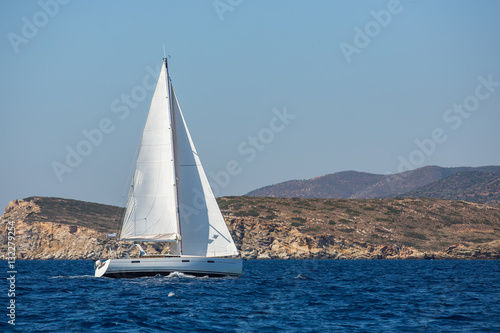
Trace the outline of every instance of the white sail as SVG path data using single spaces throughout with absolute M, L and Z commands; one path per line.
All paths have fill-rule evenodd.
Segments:
M 130 191 L 120 238 L 126 240 L 149 241 L 176 241 L 179 237 L 177 211 L 176 184 L 173 151 L 171 117 L 168 74 L 166 69 L 163 65 L 153 97 L 145 127 L 143 133 L 139 152 L 136 163 L 134 176 Z
M 180 231 L 182 236 L 181 245 L 182 255 L 204 256 L 209 257 L 238 255 L 237 249 L 226 225 L 215 198 L 197 153 L 172 86 L 171 87 L 171 95 L 173 99 L 175 156 L 178 181 L 178 196 L 180 211 Z
M 153 98 L 142 139 L 132 186 L 130 192 L 120 239 L 144 241 L 171 241 L 180 244 L 180 254 L 190 256 L 213 257 L 239 255 L 236 247 L 223 218 L 202 166 L 168 76 L 168 68 L 164 62 Z

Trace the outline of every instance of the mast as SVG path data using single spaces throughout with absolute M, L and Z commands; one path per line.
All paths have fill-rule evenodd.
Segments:
M 181 236 L 176 242 L 178 254 L 181 255 L 182 253 L 182 237 L 181 231 L 180 216 L 179 197 L 179 193 L 177 184 L 178 178 L 178 172 L 176 164 L 177 157 L 176 155 L 175 124 L 174 114 L 173 95 L 173 90 L 168 70 L 168 61 L 167 57 L 163 58 L 165 65 L 166 69 L 167 81 L 167 90 L 168 88 L 167 98 L 169 98 L 170 118 L 171 129 L 170 134 L 171 134 L 173 166 L 174 168 L 174 187 L 175 197 L 176 219 L 179 233 Z

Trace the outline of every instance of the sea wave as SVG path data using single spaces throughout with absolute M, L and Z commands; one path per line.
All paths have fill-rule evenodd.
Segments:
M 18 270 L 16 282 L 16 313 L 20 315 L 15 327 L 23 332 L 55 331 L 60 332 L 124 332 L 155 331 L 255 332 L 275 331 L 294 332 L 395 332 L 408 331 L 453 332 L 500 331 L 500 290 L 497 284 L 500 261 L 399 261 L 271 260 L 267 261 L 251 260 L 245 262 L 242 276 L 237 278 L 212 278 L 196 277 L 176 272 L 168 276 L 127 279 L 96 278 L 91 274 L 93 263 L 84 261 L 67 262 L 63 265 L 56 261 L 20 261 L 16 263 Z

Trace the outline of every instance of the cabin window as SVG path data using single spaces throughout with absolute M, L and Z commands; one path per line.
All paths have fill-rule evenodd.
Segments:
M 131 261 L 131 263 L 140 263 L 140 261 Z
M 214 261 L 213 260 L 209 260 L 206 262 L 210 263 L 214 263 Z
M 190 262 L 190 260 L 182 260 L 182 262 Z

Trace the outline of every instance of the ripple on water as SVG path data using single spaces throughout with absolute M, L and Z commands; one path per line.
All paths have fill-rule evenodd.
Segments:
M 324 331 L 359 332 L 442 331 L 500 331 L 500 291 L 499 282 L 500 261 L 383 261 L 273 260 L 257 261 L 251 260 L 244 263 L 244 275 L 238 278 L 201 278 L 175 273 L 168 276 L 131 279 L 96 278 L 91 274 L 93 265 L 92 261 L 19 261 L 16 301 L 19 329 L 24 332 L 58 331 L 63 332 L 93 331 L 112 332 L 200 331 L 267 332 L 281 331 L 292 332 Z

